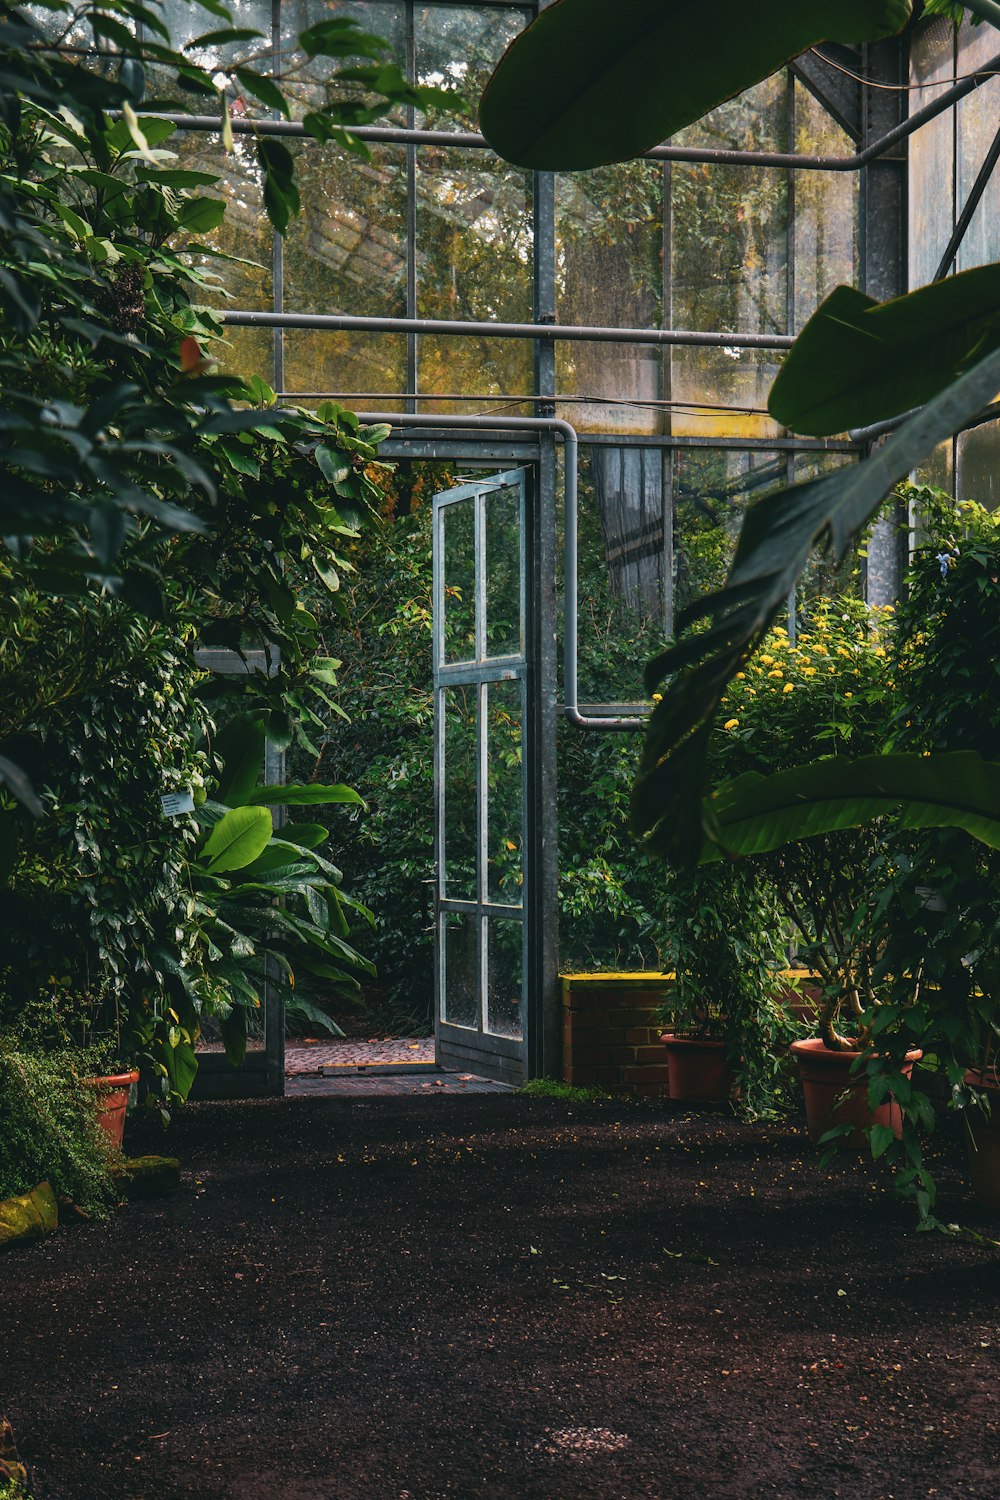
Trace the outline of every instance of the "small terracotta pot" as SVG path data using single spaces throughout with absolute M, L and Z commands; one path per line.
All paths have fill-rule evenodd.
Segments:
M 995 1067 L 987 1069 L 969 1069 L 965 1075 L 965 1084 L 990 1092 L 991 1113 L 988 1118 L 976 1107 L 965 1111 L 969 1127 L 968 1148 L 973 1193 L 978 1203 L 990 1209 L 1000 1210 L 1000 1080 Z
M 834 1126 L 849 1125 L 854 1127 L 845 1141 L 854 1147 L 864 1147 L 868 1141 L 864 1132 L 874 1124 L 889 1125 L 898 1139 L 901 1135 L 903 1115 L 899 1106 L 889 1099 L 872 1111 L 867 1102 L 868 1079 L 866 1074 L 852 1076 L 851 1069 L 860 1051 L 832 1051 L 820 1038 L 793 1041 L 791 1051 L 798 1065 L 803 1088 L 809 1137 L 815 1143 Z M 902 1072 L 907 1079 L 923 1054 L 918 1049 L 907 1053 Z
M 666 1049 L 671 1099 L 694 1103 L 715 1104 L 727 1102 L 732 1095 L 735 1082 L 733 1067 L 727 1056 L 725 1042 L 685 1037 L 672 1033 L 662 1033 L 659 1039 Z
M 123 1143 L 124 1128 L 130 1088 L 139 1078 L 138 1070 L 124 1073 L 91 1078 L 82 1081 L 96 1093 L 99 1123 L 113 1144 L 120 1150 Z

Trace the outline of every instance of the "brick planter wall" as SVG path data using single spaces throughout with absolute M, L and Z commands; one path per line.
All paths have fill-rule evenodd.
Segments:
M 673 980 L 673 974 L 641 973 L 599 974 L 568 974 L 561 976 L 564 1025 L 564 1081 L 577 1086 L 596 1086 L 611 1092 L 667 1098 L 669 1090 L 665 1049 L 658 1039 L 664 1026 L 657 1018 Z

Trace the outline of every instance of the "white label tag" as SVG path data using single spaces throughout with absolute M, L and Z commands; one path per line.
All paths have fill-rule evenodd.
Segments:
M 193 812 L 195 807 L 193 794 L 189 791 L 161 795 L 161 805 L 164 817 L 170 818 Z

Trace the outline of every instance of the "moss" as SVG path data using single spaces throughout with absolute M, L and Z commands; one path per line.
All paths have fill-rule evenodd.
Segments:
M 612 1099 L 608 1093 L 596 1087 L 577 1087 L 556 1079 L 539 1078 L 530 1081 L 517 1091 L 521 1094 L 536 1097 L 542 1097 L 580 1103 L 603 1102 Z
M 55 1196 L 49 1183 L 43 1182 L 28 1193 L 0 1201 L 0 1250 L 11 1244 L 40 1238 L 58 1227 L 58 1209 Z

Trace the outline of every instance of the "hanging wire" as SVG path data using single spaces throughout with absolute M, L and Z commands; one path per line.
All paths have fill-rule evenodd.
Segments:
M 828 66 L 866 87 L 883 91 L 902 93 L 909 93 L 929 88 L 937 88 L 946 83 L 950 86 L 985 74 L 989 76 L 1000 76 L 1000 71 L 979 69 L 970 73 L 950 75 L 945 79 L 940 79 L 919 83 L 896 85 L 872 81 L 828 57 L 817 48 L 809 48 L 810 53 Z

